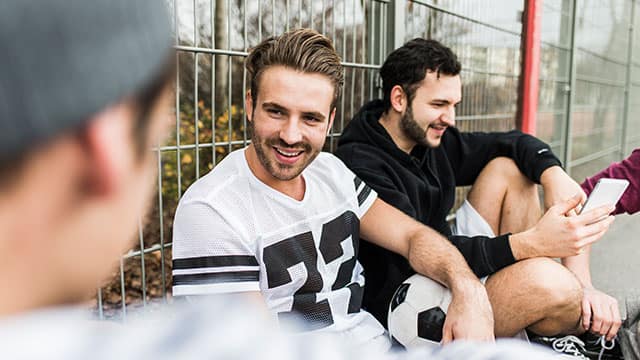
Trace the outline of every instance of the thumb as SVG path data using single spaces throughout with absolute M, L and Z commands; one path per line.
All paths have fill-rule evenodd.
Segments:
M 452 327 L 448 326 L 443 326 L 443 334 L 441 342 L 442 345 L 445 345 L 453 341 L 453 331 Z
M 556 212 L 563 215 L 567 214 L 567 213 L 575 208 L 580 204 L 582 197 L 580 193 L 579 193 L 577 194 L 576 194 L 570 198 L 561 202 L 554 206 Z

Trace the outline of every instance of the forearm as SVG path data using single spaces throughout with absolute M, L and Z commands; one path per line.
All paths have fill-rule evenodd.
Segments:
M 584 287 L 593 287 L 592 283 L 590 271 L 590 247 L 588 247 L 586 251 L 579 255 L 568 257 L 561 259 L 562 264 L 573 273 Z
M 465 291 L 468 287 L 480 284 L 478 279 L 468 266 L 464 258 L 456 248 L 445 238 L 434 230 L 424 226 L 420 226 L 411 236 L 409 249 L 407 257 L 413 269 L 420 273 L 437 281 L 448 287 L 452 292 Z
M 540 179 L 540 183 L 545 191 L 553 187 L 557 183 L 557 179 L 560 177 L 568 176 L 564 170 L 559 166 L 551 166 L 542 172 Z

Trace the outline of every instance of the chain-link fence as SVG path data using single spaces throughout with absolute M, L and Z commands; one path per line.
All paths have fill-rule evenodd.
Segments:
M 390 50 L 415 37 L 435 38 L 452 47 L 462 62 L 463 100 L 457 110 L 457 126 L 466 131 L 508 130 L 516 127 L 521 61 L 523 0 L 170 0 L 176 36 L 177 78 L 175 92 L 175 126 L 169 139 L 155 148 L 158 169 L 157 194 L 149 217 L 141 220 L 135 248 L 124 255 L 112 280 L 99 286 L 95 305 L 100 318 L 125 318 L 129 310 L 170 300 L 172 221 L 178 201 L 189 185 L 208 172 L 231 151 L 246 146 L 248 139 L 244 102 L 247 85 L 243 61 L 249 49 L 264 38 L 298 27 L 314 28 L 332 39 L 343 60 L 346 78 L 333 129 L 328 135 L 325 150 L 332 152 L 345 125 L 365 101 L 379 96 L 380 88 L 377 70 Z M 568 162 L 568 168 L 578 179 L 616 159 L 640 144 L 640 122 L 632 116 L 640 107 L 640 83 L 640 42 L 633 35 L 631 25 L 635 23 L 636 2 L 629 0 L 545 0 L 543 7 L 538 135 L 552 144 L 554 151 Z

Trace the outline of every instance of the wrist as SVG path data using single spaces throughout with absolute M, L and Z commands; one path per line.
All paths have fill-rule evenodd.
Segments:
M 530 229 L 516 234 L 512 234 L 509 238 L 509 243 L 514 257 L 516 261 L 518 261 L 542 255 L 538 253 L 538 252 L 534 245 L 535 241 L 534 242 L 535 237 L 532 233 L 536 230 Z
M 594 288 L 593 284 L 589 283 L 590 284 L 584 284 L 583 282 L 582 287 L 583 285 L 583 289 L 588 290 L 595 290 L 595 286 Z
M 450 289 L 453 297 L 459 295 L 464 297 L 469 296 L 474 296 L 473 294 L 477 293 L 479 289 L 486 292 L 484 287 L 477 277 L 473 276 L 469 277 L 463 276 L 451 281 L 450 285 Z

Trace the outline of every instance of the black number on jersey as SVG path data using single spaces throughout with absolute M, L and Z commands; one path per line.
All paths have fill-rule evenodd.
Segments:
M 311 232 L 306 232 L 286 239 L 264 248 L 263 259 L 267 276 L 268 287 L 273 288 L 293 282 L 288 270 L 298 264 L 303 264 L 307 274 L 305 283 L 295 292 L 291 312 L 282 312 L 278 314 L 279 318 L 284 319 L 294 314 L 300 316 L 305 320 L 311 329 L 319 329 L 330 325 L 334 323 L 331 307 L 327 299 L 317 301 L 317 294 L 322 290 L 324 283 L 322 275 L 317 266 L 318 252 Z M 341 263 L 335 280 L 330 289 L 335 290 L 346 287 L 352 292 L 349 300 L 348 313 L 354 313 L 359 311 L 362 303 L 362 287 L 357 283 L 350 283 L 357 259 L 359 239 L 359 219 L 352 211 L 348 211 L 323 225 L 319 248 L 324 263 L 328 264 L 340 258 L 344 255 L 341 243 L 350 236 L 354 252 L 354 256 Z

